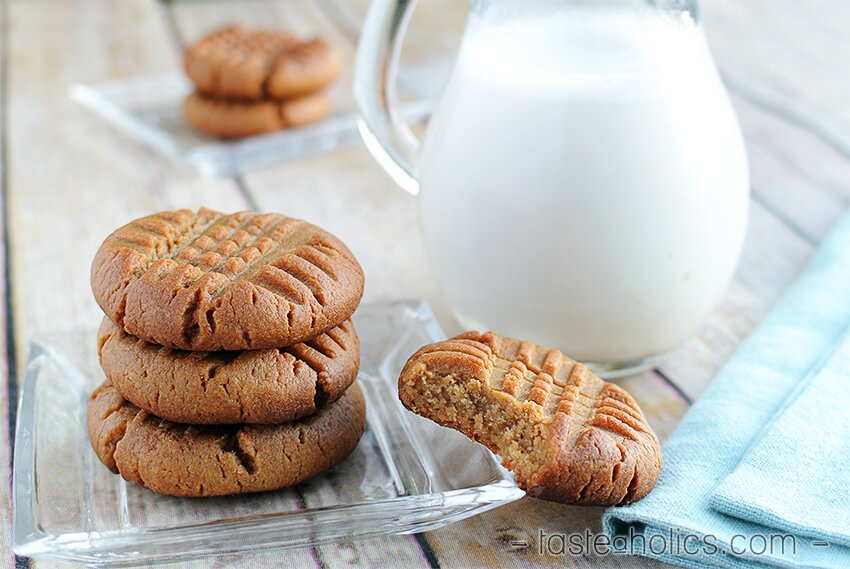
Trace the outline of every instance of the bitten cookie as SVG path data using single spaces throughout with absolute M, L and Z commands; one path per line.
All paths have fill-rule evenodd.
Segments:
M 150 414 L 125 400 L 108 380 L 92 394 L 87 411 L 87 427 L 92 447 L 99 458 L 109 469 L 130 481 L 160 493 L 178 496 L 201 497 L 274 490 L 296 484 L 327 470 L 344 460 L 356 447 L 365 429 L 365 400 L 356 382 L 334 403 L 305 419 L 279 425 L 199 426 L 173 423 Z
M 92 266 L 91 283 L 95 298 L 108 317 L 130 335 L 167 347 L 200 351 L 270 349 L 305 341 L 346 321 L 355 310 L 364 290 L 363 270 L 346 246 L 335 236 L 307 222 L 277 214 L 237 213 L 227 215 L 203 208 L 196 213 L 189 210 L 159 213 L 138 219 L 113 232 L 98 249 Z
M 184 101 L 182 106 L 183 116 L 188 124 L 202 133 L 222 139 L 238 138 L 268 133 L 287 128 L 293 128 L 317 122 L 328 116 L 330 109 L 330 98 L 324 93 L 314 93 L 282 101 L 273 100 L 251 101 L 241 101 L 223 100 L 206 97 L 196 92 L 189 95 Z
M 515 473 L 517 484 L 532 496 L 570 504 L 607 505 L 630 503 L 643 497 L 653 488 L 660 473 L 662 459 L 659 441 L 631 396 L 621 388 L 598 378 L 585 367 L 559 352 L 527 342 L 502 337 L 495 333 L 468 332 L 449 340 L 425 346 L 409 358 L 399 378 L 399 397 L 407 408 L 442 425 L 456 429 L 500 455 L 506 467 Z
M 308 341 L 277 349 L 218 352 L 190 352 L 165 348 L 128 335 L 106 317 L 99 330 L 98 351 L 106 376 L 127 400 L 156 416 L 176 422 L 199 424 L 277 424 L 309 415 L 338 399 L 355 380 L 359 366 L 359 342 L 350 320 Z
M 184 65 L 187 75 L 194 83 L 198 91 L 210 97 L 219 98 L 234 98 L 255 101 L 268 98 L 283 99 L 298 97 L 324 89 L 340 74 L 341 60 L 338 54 L 331 46 L 321 39 L 303 40 L 282 31 L 266 30 L 253 30 L 236 24 L 213 32 L 188 49 L 185 54 Z

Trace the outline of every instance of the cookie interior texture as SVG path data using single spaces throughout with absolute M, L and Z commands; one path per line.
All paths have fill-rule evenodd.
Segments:
M 107 377 L 129 401 L 155 415 L 176 422 L 199 424 L 232 424 L 236 423 L 273 424 L 289 421 L 308 415 L 338 399 L 355 380 L 359 366 L 359 342 L 353 325 L 350 320 L 308 341 L 276 349 L 212 352 L 174 350 L 145 342 L 125 332 L 105 317 L 99 330 L 98 354 Z
M 191 497 L 215 496 L 272 490 L 294 485 L 329 469 L 345 459 L 356 447 L 365 429 L 365 402 L 358 384 L 353 384 L 339 400 L 307 418 L 279 425 L 200 426 L 173 423 L 150 414 L 124 399 L 118 390 L 108 381 L 92 393 L 87 411 L 87 427 L 92 446 L 99 459 L 111 470 L 127 480 L 163 494 Z
M 571 504 L 604 505 L 624 504 L 640 499 L 653 488 L 660 473 L 661 457 L 660 443 L 633 398 L 621 388 L 598 378 L 585 367 L 555 350 L 489 333 L 470 332 L 447 341 L 425 346 L 409 359 L 399 378 L 399 397 L 410 410 L 458 431 L 483 444 L 502 457 L 505 466 L 513 471 L 518 485 L 533 496 Z

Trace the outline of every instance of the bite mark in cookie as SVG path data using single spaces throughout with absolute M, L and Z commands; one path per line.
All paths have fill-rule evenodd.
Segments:
M 495 333 L 469 332 L 452 339 L 423 347 L 409 359 L 399 378 L 399 397 L 407 408 L 442 425 L 456 429 L 500 455 L 506 467 L 515 473 L 517 484 L 533 496 L 570 504 L 607 505 L 630 503 L 643 497 L 654 487 L 661 470 L 661 445 L 634 399 L 621 388 L 598 378 L 585 367 L 556 350 L 550 350 L 535 344 L 503 337 Z

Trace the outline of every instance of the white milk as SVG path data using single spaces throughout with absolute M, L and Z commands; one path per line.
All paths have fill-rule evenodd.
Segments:
M 745 231 L 748 203 L 748 170 L 737 122 L 710 58 L 701 30 L 689 22 L 673 21 L 647 11 L 572 11 L 542 17 L 533 14 L 502 23 L 472 21 L 451 79 L 428 128 L 419 173 L 421 184 L 421 217 L 427 250 L 436 276 L 465 327 L 497 331 L 558 348 L 580 360 L 622 362 L 657 354 L 683 343 L 722 296 L 737 263 Z

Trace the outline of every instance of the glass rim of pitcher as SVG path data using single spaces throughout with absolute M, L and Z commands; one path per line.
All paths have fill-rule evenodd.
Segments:
M 479 13 L 483 10 L 498 4 L 505 4 L 515 2 L 519 2 L 528 7 L 542 4 L 572 6 L 572 7 L 587 6 L 598 8 L 608 5 L 620 4 L 636 6 L 640 5 L 649 7 L 664 13 L 677 15 L 688 14 L 692 23 L 699 23 L 699 9 L 698 0 L 472 0 L 470 8 L 470 14 Z

